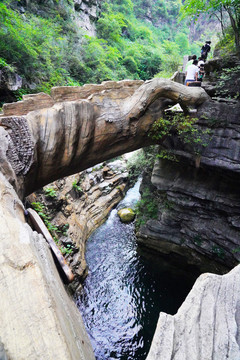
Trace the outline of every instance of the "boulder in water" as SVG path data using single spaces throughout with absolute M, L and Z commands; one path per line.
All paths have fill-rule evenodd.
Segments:
M 118 213 L 117 213 L 120 218 L 122 222 L 129 222 L 133 221 L 133 220 L 135 217 L 135 212 L 130 208 L 123 208 L 118 211 Z

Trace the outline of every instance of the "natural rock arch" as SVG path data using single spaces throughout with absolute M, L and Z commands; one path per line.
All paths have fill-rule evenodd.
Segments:
M 6 128 L 8 134 L 8 157 L 17 176 L 17 182 L 23 194 L 28 194 L 54 180 L 80 171 L 100 162 L 153 143 L 148 134 L 154 121 L 161 116 L 166 106 L 166 100 L 170 100 L 172 104 L 179 103 L 184 107 L 190 105 L 198 106 L 210 98 L 202 88 L 189 88 L 170 80 L 160 79 L 154 79 L 144 83 L 137 81 L 108 82 L 94 86 L 88 85 L 84 88 L 71 87 L 67 88 L 53 88 L 51 100 L 47 95 L 26 96 L 24 101 L 14 104 L 8 104 L 3 107 L 4 114 L 0 119 L 0 124 Z

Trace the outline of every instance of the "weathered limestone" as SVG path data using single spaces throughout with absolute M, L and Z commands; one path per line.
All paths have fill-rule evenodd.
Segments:
M 139 81 L 137 81 L 137 90 L 132 94 L 134 86 L 132 80 L 129 86 L 129 81 L 117 83 L 108 82 L 103 86 L 107 89 L 98 93 L 93 86 L 92 95 L 86 99 L 68 102 L 60 102 L 51 107 L 36 111 L 32 111 L 27 114 L 26 118 L 32 138 L 33 146 L 33 160 L 30 170 L 23 178 L 25 194 L 29 193 L 42 186 L 57 179 L 83 170 L 95 164 L 141 147 L 154 142 L 148 135 L 154 121 L 161 116 L 166 104 L 166 98 L 175 103 L 179 102 L 184 106 L 189 104 L 198 106 L 209 98 L 203 89 L 190 89 L 185 86 L 163 79 L 153 79 L 139 86 Z M 5 124 L 9 117 L 2 116 L 0 120 L 0 124 Z M 114 87 L 112 92 L 109 87 Z
M 200 149 L 202 155 L 196 155 L 188 145 L 184 145 L 177 139 L 166 139 L 163 145 L 167 148 L 173 149 L 174 153 L 178 158 L 179 162 L 163 160 L 156 162 L 152 176 L 152 182 L 158 191 L 163 200 L 159 202 L 159 210 L 158 219 L 149 221 L 139 232 L 139 242 L 156 250 L 166 253 L 172 252 L 185 255 L 189 262 L 204 264 L 207 257 L 229 268 L 237 265 L 240 259 L 239 235 L 240 227 L 239 173 L 240 169 L 239 157 L 240 149 L 240 126 L 239 122 L 240 114 L 240 104 L 231 104 L 212 102 L 205 102 L 205 104 L 199 107 L 195 116 L 199 118 L 199 126 L 204 130 L 210 126 L 211 132 L 206 140 L 208 147 Z M 211 270 L 216 269 L 215 265 Z
M 30 228 L 25 220 L 23 206 L 12 187 L 0 173 L 0 266 L 0 287 L 1 299 L 0 316 L 1 320 L 0 325 L 1 340 L 4 346 L 8 359 L 14 360 L 27 359 L 31 360 L 42 359 L 69 359 L 84 360 L 95 359 L 79 313 L 75 305 L 68 296 L 60 279 L 50 252 L 44 239 Z
M 239 329 L 240 315 L 239 311 L 240 287 L 240 265 L 227 274 L 222 276 L 205 273 L 199 277 L 186 299 L 178 311 L 176 315 L 172 316 L 165 313 L 160 313 L 158 322 L 151 348 L 146 360 L 227 360 L 227 359 L 236 360 L 240 359 L 240 344 Z
M 117 169 L 114 163 L 109 163 L 107 167 L 103 168 L 99 166 L 94 169 L 89 169 L 85 172 L 67 177 L 48 185 L 49 187 L 54 189 L 57 195 L 53 199 L 44 195 L 44 191 L 38 192 L 31 195 L 27 198 L 31 202 L 40 202 L 48 207 L 48 213 L 51 219 L 51 223 L 57 225 L 61 228 L 68 224 L 68 229 L 65 237 L 59 233 L 57 235 L 60 241 L 60 245 L 65 244 L 76 246 L 78 251 L 73 250 L 73 254 L 70 254 L 67 259 L 75 274 L 75 280 L 71 287 L 75 288 L 79 286 L 79 281 L 86 276 L 86 272 L 87 266 L 85 258 L 85 247 L 86 241 L 92 232 L 105 221 L 112 208 L 117 205 L 124 195 L 126 188 L 128 176 L 125 163 L 119 159 Z M 79 184 L 79 190 L 72 185 Z
M 101 6 L 101 0 L 74 0 L 74 6 L 75 14 L 74 19 L 76 23 L 76 26 L 82 29 L 90 36 L 96 36 L 95 23 L 98 18 L 100 12 Z
M 61 87 L 53 87 L 51 90 L 51 96 L 55 102 L 69 101 L 73 101 L 81 99 L 86 99 L 93 94 L 104 94 L 108 91 L 111 91 L 110 97 L 113 97 L 113 93 L 116 93 L 115 98 L 118 99 L 125 98 L 132 95 L 136 89 L 144 83 L 142 80 L 123 80 L 118 82 L 112 81 L 106 81 L 99 84 L 86 84 L 81 87 L 77 86 Z
M 37 94 L 23 95 L 23 99 L 22 101 L 5 104 L 3 106 L 3 112 L 4 116 L 19 115 L 24 115 L 31 111 L 39 109 L 48 108 L 52 106 L 53 106 L 54 102 L 52 98 L 48 95 L 44 93 L 39 93 Z

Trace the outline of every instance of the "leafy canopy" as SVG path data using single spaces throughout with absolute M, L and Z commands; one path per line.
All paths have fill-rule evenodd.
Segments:
M 224 24 L 223 20 L 224 18 L 224 14 L 227 14 L 229 18 L 231 28 L 233 29 L 236 49 L 237 53 L 240 58 L 240 1 L 238 0 L 185 0 L 184 4 L 181 9 L 180 14 L 180 20 L 188 16 L 192 17 L 196 21 L 202 13 L 211 16 L 215 15 L 221 24 L 223 32 L 224 30 Z

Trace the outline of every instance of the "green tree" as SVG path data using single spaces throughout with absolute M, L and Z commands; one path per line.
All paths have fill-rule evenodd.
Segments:
M 221 24 L 223 30 L 224 24 L 223 22 L 224 14 L 228 15 L 232 29 L 233 29 L 236 49 L 238 56 L 240 57 L 240 0 L 186 0 L 183 5 L 181 9 L 181 13 L 180 20 L 188 16 L 196 20 L 197 20 L 200 14 L 207 14 L 211 16 L 215 15 Z
M 181 32 L 180 32 L 176 35 L 175 40 L 176 44 L 178 45 L 182 55 L 188 55 L 189 53 L 189 45 L 188 36 L 185 34 Z

